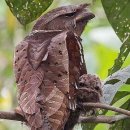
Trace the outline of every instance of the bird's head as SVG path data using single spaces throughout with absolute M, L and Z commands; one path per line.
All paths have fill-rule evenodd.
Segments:
M 102 86 L 100 78 L 98 76 L 89 74 L 86 74 L 82 75 L 79 79 L 77 93 L 78 91 L 78 100 L 82 102 L 82 101 L 85 102 L 100 102 L 100 98 L 102 95 Z
M 79 5 L 72 5 L 60 7 L 51 11 L 44 15 L 40 17 L 40 18 L 35 25 L 34 24 L 33 30 L 63 30 L 61 31 L 67 30 L 71 31 L 75 33 L 80 36 L 83 31 L 85 26 L 90 19 L 94 18 L 94 14 L 90 12 L 87 10 L 88 4 L 83 4 Z

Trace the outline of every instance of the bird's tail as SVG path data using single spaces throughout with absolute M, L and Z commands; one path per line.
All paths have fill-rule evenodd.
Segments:
M 53 130 L 53 128 L 51 126 L 50 122 L 49 121 L 48 117 L 47 116 L 44 110 L 44 112 L 41 111 L 40 115 L 41 114 L 41 116 L 42 117 L 40 121 L 42 122 L 40 124 L 43 124 L 38 127 L 37 125 L 30 126 L 31 127 L 31 130 Z M 37 120 L 36 115 L 35 115 L 36 120 Z M 40 119 L 40 118 L 39 118 Z M 36 121 L 37 122 L 37 121 Z M 37 123 L 38 124 L 38 123 Z M 35 127 L 34 127 L 35 126 Z M 37 127 L 37 128 L 36 128 Z

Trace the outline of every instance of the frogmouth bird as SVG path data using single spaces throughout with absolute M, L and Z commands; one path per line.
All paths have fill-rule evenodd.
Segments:
M 76 96 L 75 95 L 76 99 L 76 102 L 77 106 L 75 111 L 71 111 L 70 115 L 65 126 L 65 129 L 63 130 L 72 130 L 75 124 L 78 123 L 78 120 L 81 114 L 86 115 L 86 113 L 91 111 L 94 115 L 96 111 L 97 110 L 91 107 L 87 107 L 83 106 L 83 103 L 93 102 L 94 103 L 100 102 L 100 100 L 102 96 L 102 84 L 100 78 L 98 76 L 90 74 L 83 74 L 83 75 L 79 77 L 78 85 L 76 91 L 75 90 Z
M 65 125 L 70 115 L 71 110 L 76 110 L 76 94 L 76 86 L 78 86 L 78 81 L 80 76 L 87 73 L 87 72 L 83 55 L 83 50 L 80 37 L 88 21 L 94 17 L 94 14 L 93 14 L 87 10 L 88 4 L 82 4 L 80 5 L 73 5 L 60 7 L 51 11 L 44 15 L 40 17 L 34 26 L 30 34 L 23 39 L 16 47 L 14 65 L 15 76 L 18 89 L 18 107 L 16 108 L 16 112 L 22 115 L 26 120 L 26 124 L 33 130 L 64 130 Z

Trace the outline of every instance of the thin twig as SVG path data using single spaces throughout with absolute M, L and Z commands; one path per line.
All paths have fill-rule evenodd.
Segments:
M 103 123 L 112 124 L 116 122 L 121 120 L 130 118 L 130 116 L 125 115 L 121 114 L 123 115 L 110 116 L 106 116 L 100 115 L 102 116 L 96 116 L 84 117 L 80 117 L 78 122 L 81 123 Z
M 106 104 L 100 103 L 84 103 L 79 105 L 82 105 L 80 106 L 87 107 L 100 108 L 102 109 L 114 111 L 122 114 L 130 116 L 130 111 L 123 109 L 111 106 Z
M 84 117 L 80 117 L 79 122 L 84 122 L 99 123 L 106 123 L 110 124 L 120 120 L 130 118 L 130 111 L 129 111 L 119 108 L 114 107 L 106 104 L 98 103 L 82 103 L 84 104 L 79 104 L 84 107 L 100 108 L 108 110 L 111 110 L 122 114 L 123 115 L 107 116 L 103 116 L 105 115 L 99 116 Z M 5 119 L 19 121 L 25 122 L 26 120 L 20 115 L 12 111 L 13 112 L 6 112 L 0 111 L 0 119 Z
M 6 119 L 11 120 L 20 121 L 24 122 L 25 120 L 22 116 L 12 111 L 13 112 L 6 112 L 0 111 L 0 119 Z

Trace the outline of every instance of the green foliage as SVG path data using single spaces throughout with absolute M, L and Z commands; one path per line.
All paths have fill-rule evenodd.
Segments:
M 107 76 L 107 71 L 110 66 L 112 66 L 113 62 L 113 61 L 117 55 L 117 52 L 114 50 L 110 48 L 103 45 L 99 45 L 99 46 L 96 45 L 94 46 L 95 50 L 95 54 L 98 58 L 96 59 L 98 59 L 98 63 L 101 63 L 100 67 L 98 68 L 97 73 L 100 74 L 101 79 L 102 78 L 106 78 Z M 106 58 L 107 56 L 107 60 Z
M 120 49 L 120 52 L 117 58 L 116 60 L 115 58 L 115 62 L 112 68 L 108 70 L 108 75 L 110 75 L 117 71 L 121 68 L 127 57 L 130 51 L 130 43 L 129 42 L 125 42 L 124 45 L 123 43 Z
M 128 0 L 123 1 L 121 0 L 102 0 L 102 4 L 104 8 L 105 12 L 110 23 L 115 31 L 117 35 L 123 43 L 120 49 L 120 52 L 113 66 L 109 71 L 109 75 L 112 74 L 121 68 L 125 61 L 130 51 L 130 14 L 129 16 L 130 8 L 130 1 Z M 116 129 L 121 130 L 125 130 L 129 129 L 130 120 L 128 118 L 127 120 L 123 120 L 115 123 L 116 124 L 111 125 L 105 124 L 82 124 L 82 129 L 85 130 L 101 130 L 99 129 L 108 130 L 114 130 Z M 125 109 L 130 110 L 130 97 L 129 93 L 130 89 L 130 86 L 126 85 L 122 87 L 120 91 L 116 94 L 112 104 L 118 107 L 121 107 Z M 110 53 L 105 56 L 107 58 L 107 62 L 106 59 L 104 61 L 103 58 L 100 59 L 103 60 L 102 66 L 101 68 L 103 69 L 103 68 L 106 63 L 109 64 L 110 62 L 108 61 L 108 55 L 112 55 L 112 53 L 108 51 L 106 52 Z M 110 112 L 104 113 L 105 114 L 111 116 L 117 114 L 113 112 L 108 111 Z M 111 86 L 110 89 L 116 89 L 113 84 L 109 85 Z M 102 51 L 100 54 L 100 57 L 103 57 L 104 57 L 104 55 L 102 56 Z M 122 78 L 124 75 L 125 74 L 121 74 Z M 119 86 L 121 86 L 120 84 Z M 119 72 L 120 74 L 120 71 Z M 118 88 L 119 90 L 119 87 Z
M 113 102 L 113 106 L 118 107 L 125 108 L 123 109 L 128 109 L 128 107 L 127 107 L 129 102 L 130 96 L 130 94 L 127 92 L 123 93 L 125 92 L 121 92 L 117 94 L 116 97 Z M 109 124 L 98 124 L 95 128 L 94 130 L 100 130 L 102 128 L 104 130 L 114 130 L 116 129 L 119 130 L 117 129 L 122 130 L 126 130 L 127 128 L 128 127 L 124 126 L 123 121 L 124 120 L 120 121 L 111 125 Z M 108 111 L 104 113 L 104 115 L 111 116 L 117 115 L 115 114 L 117 113 L 110 111 Z M 130 120 L 128 119 L 127 120 L 130 124 Z M 127 122 L 126 124 L 128 125 Z M 118 127 L 117 125 L 118 123 Z M 121 98 L 122 97 L 124 98 Z
M 113 28 L 120 39 L 123 43 L 123 44 L 120 49 L 120 52 L 113 66 L 109 71 L 109 75 L 115 72 L 121 68 L 127 57 L 129 53 L 130 49 L 130 21 L 129 23 L 130 19 L 130 14 L 129 16 L 130 8 L 130 1 L 128 0 L 102 0 L 102 4 L 106 13 L 108 19 Z
M 14 46 L 12 45 L 19 43 L 27 33 L 23 28 L 22 29 L 8 10 L 4 10 L 5 8 L 0 0 L 0 6 L 1 4 L 0 10 L 0 23 L 0 109 L 3 110 L 14 108 L 17 104 L 16 93 L 16 88 L 14 84 L 13 70 L 12 66 L 13 60 L 13 50 Z M 101 2 L 92 0 L 96 4 L 92 5 L 94 9 L 93 13 L 94 12 L 97 18 L 93 21 L 88 24 L 85 30 L 85 36 L 82 38 L 85 39 L 85 52 L 86 56 L 91 55 L 91 61 L 87 60 L 86 64 L 88 69 L 91 68 L 92 72 L 98 73 L 101 78 L 105 78 L 107 74 L 107 70 L 112 65 L 114 60 L 117 55 L 117 51 L 114 47 L 112 48 L 108 47 L 105 43 L 96 43 L 87 39 L 91 38 L 88 35 L 91 30 L 101 27 L 107 28 L 108 24 L 105 17 L 104 18 L 103 9 L 101 5 L 100 7 Z M 130 61 L 127 57 L 128 56 L 130 49 L 130 21 L 130 0 L 102 0 L 102 4 L 104 8 L 105 12 L 110 23 L 115 31 L 117 35 L 123 43 L 120 49 L 120 52 L 117 59 L 116 59 L 113 67 L 109 71 L 109 75 L 115 72 L 121 68 L 124 62 L 127 58 L 127 64 L 125 61 L 125 66 L 128 65 Z M 9 7 L 11 11 L 17 18 L 21 24 L 25 25 L 31 22 L 40 16 L 51 4 L 53 0 L 5 0 Z M 82 124 L 83 130 L 116 130 L 114 129 L 123 130 L 129 130 L 130 120 L 122 120 L 112 125 L 106 124 Z M 112 105 L 126 109 L 130 110 L 130 85 L 124 85 L 116 94 L 112 103 Z M 76 4 L 74 3 L 89 2 L 89 4 L 91 0 L 54 0 L 53 6 L 51 9 L 63 5 L 67 3 Z M 11 123 L 7 121 L 2 121 L 0 124 L 0 130 L 13 130 L 18 128 L 23 130 L 25 128 L 20 128 L 16 122 Z M 111 112 L 107 111 L 103 114 L 110 115 L 115 115 L 116 113 Z M 1 11 L 4 12 L 6 13 L 1 13 Z M 4 24 L 2 23 L 4 20 Z
M 117 106 L 127 110 L 130 110 L 130 92 L 126 92 L 125 91 L 121 92 L 118 92 L 115 97 L 116 97 L 113 102 L 115 102 L 119 104 L 119 103 L 118 102 L 122 96 L 124 99 L 124 100 L 123 102 L 121 98 L 121 103 L 120 104 L 123 103 L 125 103 L 121 105 L 117 105 Z M 116 130 L 114 129 L 121 130 L 129 130 L 130 119 L 124 119 L 126 120 L 121 120 L 121 121 L 114 123 L 116 124 L 111 125 L 110 129 L 108 130 Z
M 110 104 L 112 101 L 117 92 L 120 88 L 122 85 L 127 84 L 127 85 L 129 84 L 130 76 L 130 66 L 129 66 L 125 68 L 116 72 L 110 76 L 104 81 L 103 88 L 103 96 L 105 101 L 103 102 Z
M 21 24 L 25 25 L 33 21 L 37 18 L 52 4 L 53 0 L 6 0 L 6 2 L 9 7 L 11 11 L 17 18 Z
M 130 8 L 130 1 L 128 0 L 123 1 L 121 0 L 102 0 L 102 3 L 108 19 L 110 23 L 115 31 L 117 35 L 123 43 L 120 49 L 120 52 L 112 68 L 110 69 L 109 70 L 109 75 L 110 75 L 120 69 L 125 61 L 130 51 L 130 14 L 129 16 Z M 114 129 L 123 130 L 127 130 L 129 129 L 129 125 L 130 121 L 128 118 L 127 120 L 123 120 L 115 123 L 115 124 L 110 126 L 109 130 L 116 130 Z M 127 96 L 127 90 L 129 94 L 129 88 L 130 86 L 127 85 L 126 87 L 126 84 L 124 89 L 122 86 L 121 92 L 118 92 L 115 97 L 113 103 L 115 100 L 115 99 L 117 100 L 116 103 L 119 102 L 120 98 Z M 128 110 L 130 110 L 130 101 L 128 96 L 128 99 L 124 99 L 124 101 L 120 101 L 125 104 L 121 107 Z M 123 74 L 122 76 L 124 76 Z M 119 105 L 118 107 L 120 107 Z

